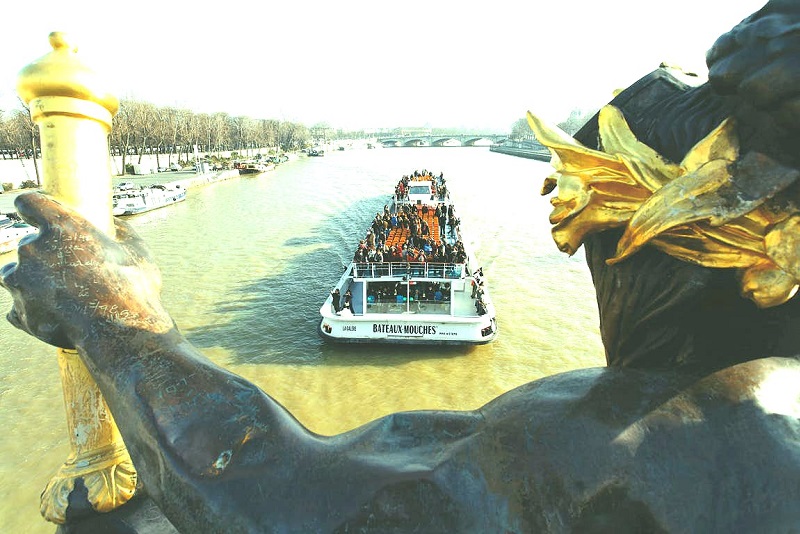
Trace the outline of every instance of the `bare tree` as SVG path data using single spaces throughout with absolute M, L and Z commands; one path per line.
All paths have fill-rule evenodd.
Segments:
M 255 149 L 266 148 L 287 151 L 306 148 L 310 143 L 310 133 L 308 128 L 301 124 L 274 120 L 256 119 L 245 116 L 230 117 L 227 113 L 199 114 L 189 110 L 170 107 L 160 107 L 148 102 L 127 98 L 120 101 L 119 111 L 114 118 L 109 143 L 110 154 L 122 156 L 120 174 L 125 174 L 127 162 L 136 154 L 140 164 L 145 154 L 155 154 L 156 165 L 161 168 L 160 155 L 168 152 L 168 165 L 173 164 L 173 156 L 177 155 L 178 162 L 182 156 L 187 161 L 192 160 L 195 147 L 207 154 L 216 153 L 217 157 L 224 151 L 239 151 L 250 156 Z M 38 130 L 30 119 L 28 111 L 23 104 L 22 109 L 12 111 L 5 120 L 0 111 L 0 152 L 4 158 L 20 155 L 31 157 L 38 153 Z M 40 182 L 38 167 L 34 158 L 37 182 Z M 325 132 L 334 132 L 325 124 Z
M 292 151 L 304 148 L 309 145 L 310 135 L 308 128 L 300 124 L 288 122 L 284 122 L 280 124 L 279 135 L 279 139 L 280 147 L 285 151 Z
M 526 118 L 521 118 L 516 121 L 512 127 L 510 137 L 512 141 L 521 141 L 532 140 L 534 136 L 533 132 L 529 126 Z
M 211 132 L 210 139 L 214 149 L 218 154 L 229 146 L 230 140 L 230 118 L 228 114 L 224 113 L 216 113 L 212 115 L 210 124 Z
M 41 181 L 37 158 L 39 155 L 39 138 L 38 129 L 31 116 L 29 108 L 19 99 L 22 109 L 12 111 L 11 118 L 12 129 L 15 133 L 20 152 L 32 160 L 35 176 L 35 181 L 37 186 L 41 186 Z
M 572 109 L 568 118 L 558 124 L 559 128 L 571 135 L 577 132 L 598 110 Z
M 257 142 L 259 146 L 272 148 L 278 144 L 278 135 L 279 125 L 278 121 L 272 120 L 260 120 L 258 124 Z
M 150 103 L 138 101 L 132 108 L 132 112 L 133 122 L 132 126 L 136 133 L 137 148 L 138 156 L 138 163 L 141 164 L 144 153 L 152 153 L 151 148 L 157 131 L 156 124 L 158 118 L 158 114 L 155 106 Z M 158 152 L 156 152 L 156 165 L 160 166 L 158 160 Z
M 165 108 L 165 115 L 168 119 L 169 123 L 169 140 L 171 147 L 170 164 L 172 154 L 176 154 L 180 161 L 180 152 L 182 147 L 187 144 L 183 137 L 186 130 L 186 125 L 189 119 L 190 112 L 184 109 L 170 108 Z M 189 159 L 187 154 L 186 162 Z
M 159 155 L 164 154 L 171 138 L 170 134 L 171 130 L 170 116 L 168 112 L 169 108 L 157 107 L 154 110 L 155 116 L 153 132 L 153 146 L 156 153 L 157 163 L 160 167 Z M 167 167 L 171 166 L 171 158 L 172 150 L 169 151 Z
M 112 153 L 117 152 L 121 157 L 121 165 L 120 174 L 124 175 L 126 172 L 126 161 L 131 149 L 134 136 L 133 126 L 134 122 L 132 118 L 133 112 L 131 100 L 121 100 L 119 110 L 113 119 L 111 132 L 110 136 L 112 148 Z
M 194 157 L 190 154 L 196 150 L 201 150 L 203 146 L 202 142 L 204 138 L 203 133 L 202 122 L 199 115 L 193 114 L 189 114 L 184 125 L 184 129 L 187 161 L 189 161 Z

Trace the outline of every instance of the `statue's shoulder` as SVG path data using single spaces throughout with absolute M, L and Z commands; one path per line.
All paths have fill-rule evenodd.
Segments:
M 508 456 L 484 454 L 482 458 L 499 463 L 494 470 L 513 480 L 522 479 L 529 492 L 520 495 L 522 509 L 546 511 L 531 518 L 533 530 L 548 531 L 544 516 L 555 518 L 575 531 L 637 531 L 641 532 L 738 531 L 742 525 L 753 525 L 755 530 L 775 532 L 790 531 L 800 523 L 800 487 L 797 482 L 800 471 L 800 427 L 796 424 L 800 406 L 800 359 L 773 357 L 746 362 L 703 374 L 613 367 L 571 371 L 535 381 L 510 392 L 482 409 L 493 428 L 478 435 L 493 451 L 494 443 L 513 444 L 515 456 L 511 466 L 526 465 L 526 469 L 503 470 Z
M 609 103 L 622 110 L 624 115 L 633 119 L 650 115 L 655 106 L 663 105 L 664 101 L 668 101 L 680 96 L 701 85 L 701 81 L 694 75 L 687 74 L 677 69 L 661 66 L 638 80 L 617 94 Z M 597 115 L 595 115 L 575 134 L 575 138 L 587 146 L 595 146 L 598 135 L 598 126 Z
M 711 84 L 696 77 L 668 67 L 659 67 L 617 94 L 609 103 L 621 111 L 630 129 L 638 140 L 651 147 L 668 160 L 679 163 L 690 149 L 713 130 L 727 117 L 732 116 L 737 99 L 717 94 Z M 589 148 L 601 149 L 598 134 L 598 116 L 594 115 L 573 137 Z

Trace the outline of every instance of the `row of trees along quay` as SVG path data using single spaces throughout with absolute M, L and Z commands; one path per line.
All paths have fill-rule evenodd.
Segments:
M 368 136 L 364 131 L 350 132 L 335 130 L 324 124 L 313 126 L 311 130 L 302 124 L 271 119 L 256 119 L 244 116 L 232 116 L 224 112 L 208 113 L 196 113 L 188 109 L 157 105 L 134 99 L 122 99 L 118 114 L 114 117 L 109 142 L 109 154 L 121 157 L 120 171 L 124 174 L 129 168 L 127 163 L 141 163 L 144 155 L 155 155 L 157 168 L 168 167 L 174 162 L 184 166 L 193 162 L 197 154 L 201 154 L 213 164 L 224 164 L 228 158 L 223 157 L 222 153 L 237 157 L 252 157 L 260 148 L 269 147 L 269 152 L 276 154 L 306 149 L 319 141 L 320 130 L 326 142 L 338 139 L 358 139 Z M 32 160 L 36 181 L 30 180 L 23 182 L 22 187 L 38 187 L 41 183 L 37 159 L 31 156 L 41 154 L 38 128 L 32 120 L 29 109 L 20 100 L 20 107 L 7 112 L 0 110 L 0 156 L 3 160 L 12 159 Z M 575 109 L 559 126 L 571 135 L 595 112 Z M 514 141 L 533 140 L 533 134 L 524 117 L 512 124 L 510 139 Z M 443 128 L 438 133 L 453 133 Z
M 120 168 L 124 175 L 127 163 L 141 163 L 143 155 L 154 155 L 157 167 L 168 167 L 172 162 L 187 164 L 195 159 L 195 149 L 213 163 L 222 162 L 224 152 L 250 158 L 260 147 L 270 147 L 270 153 L 292 152 L 311 146 L 311 135 L 308 127 L 297 123 L 267 119 L 256 119 L 244 116 L 232 116 L 223 112 L 207 114 L 168 106 L 164 107 L 138 100 L 120 100 L 120 110 L 114 118 L 109 141 L 109 154 L 123 158 Z M 28 108 L 21 103 L 21 108 L 5 112 L 0 109 L 0 158 L 5 159 L 33 159 L 37 184 L 29 184 L 30 188 L 40 186 L 39 168 L 33 154 L 41 155 L 38 128 L 33 122 Z

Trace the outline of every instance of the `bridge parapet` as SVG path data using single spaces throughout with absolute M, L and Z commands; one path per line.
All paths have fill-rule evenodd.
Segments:
M 501 143 L 507 139 L 508 135 L 494 134 L 457 134 L 453 135 L 422 135 L 394 136 L 380 137 L 376 140 L 386 148 L 395 147 L 461 147 L 484 146 L 493 146 Z

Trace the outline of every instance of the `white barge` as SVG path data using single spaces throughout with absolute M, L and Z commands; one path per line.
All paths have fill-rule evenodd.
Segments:
M 240 175 L 261 174 L 275 169 L 275 165 L 271 163 L 264 163 L 257 161 L 242 161 L 240 162 L 234 162 L 234 169 L 238 170 Z
M 12 216 L 0 214 L 0 254 L 4 254 L 12 251 L 16 249 L 21 239 L 26 236 L 38 232 L 37 228 L 21 220 L 16 217 L 12 218 Z
M 186 200 L 187 191 L 179 185 L 171 185 L 155 184 L 148 187 L 136 188 L 129 184 L 122 184 L 114 190 L 112 197 L 112 215 L 117 216 L 128 216 L 146 212 Z
M 423 170 L 406 177 L 399 182 L 391 202 L 378 214 L 336 286 L 320 308 L 319 334 L 326 340 L 345 343 L 447 344 L 455 345 L 488 343 L 496 337 L 498 330 L 495 312 L 482 271 L 474 256 L 463 244 L 460 221 L 456 215 L 443 176 L 435 177 Z

